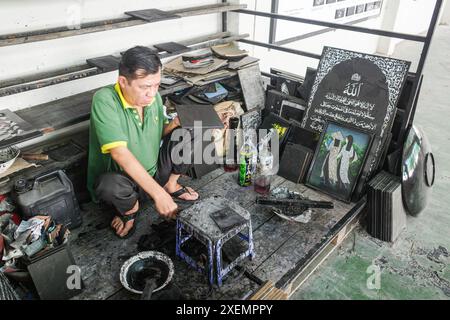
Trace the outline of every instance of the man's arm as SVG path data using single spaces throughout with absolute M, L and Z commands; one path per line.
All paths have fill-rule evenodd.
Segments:
M 157 212 L 166 217 L 172 217 L 176 214 L 177 206 L 170 195 L 162 188 L 144 168 L 129 150 L 126 146 L 120 146 L 110 150 L 111 156 L 114 161 L 149 195 L 155 201 L 155 205 Z
M 165 136 L 171 132 L 176 128 L 180 126 L 179 118 L 177 117 L 176 117 L 169 123 L 164 125 L 163 132 L 163 136 Z

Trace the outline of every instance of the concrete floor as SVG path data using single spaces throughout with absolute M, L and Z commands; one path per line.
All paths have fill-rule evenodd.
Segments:
M 450 154 L 448 129 L 450 124 L 450 27 L 442 25 L 437 28 L 429 53 L 425 67 L 423 84 L 414 123 L 422 127 L 431 142 L 436 161 L 437 171 L 432 200 L 418 218 L 408 217 L 407 228 L 400 236 L 396 243 L 392 244 L 382 242 L 370 237 L 362 227 L 357 228 L 344 242 L 316 271 L 290 299 L 450 299 L 450 181 Z M 398 45 L 393 56 L 412 61 L 414 71 L 421 45 L 405 41 Z M 380 270 L 379 285 L 375 281 L 375 269 Z

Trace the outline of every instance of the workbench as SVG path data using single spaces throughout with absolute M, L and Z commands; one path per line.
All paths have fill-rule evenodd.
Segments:
M 175 266 L 175 272 L 172 283 L 178 286 L 187 299 L 241 299 L 256 296 L 260 289 L 266 289 L 268 283 L 273 283 L 280 293 L 277 297 L 285 299 L 298 287 L 354 227 L 364 205 L 364 201 L 349 204 L 337 201 L 302 185 L 293 183 L 277 176 L 271 187 L 285 186 L 315 200 L 333 201 L 334 209 L 330 210 L 318 209 L 313 211 L 309 223 L 294 223 L 280 218 L 269 209 L 255 204 L 256 194 L 252 187 L 240 187 L 237 183 L 237 172 L 227 174 L 220 168 L 196 180 L 185 178 L 182 182 L 196 189 L 202 198 L 218 195 L 237 202 L 249 211 L 251 215 L 255 250 L 256 254 L 252 261 L 247 260 L 225 278 L 222 288 L 214 287 L 210 290 L 207 277 L 191 268 L 188 264 L 175 256 L 171 256 Z M 81 274 L 85 287 L 82 293 L 73 299 L 140 299 L 140 296 L 129 292 L 123 288 L 119 280 L 119 271 L 123 263 L 138 252 L 137 243 L 142 235 L 152 233 L 151 224 L 161 220 L 150 202 L 138 217 L 135 234 L 126 240 L 118 239 L 110 228 L 110 218 L 99 210 L 94 203 L 83 205 L 83 225 L 72 232 L 71 243 L 71 250 L 77 264 L 81 269 Z

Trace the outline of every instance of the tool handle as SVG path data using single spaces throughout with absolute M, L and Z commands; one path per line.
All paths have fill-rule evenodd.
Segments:
M 281 199 L 271 198 L 257 197 L 256 202 L 257 204 L 268 205 L 273 205 L 278 206 L 276 205 L 289 206 L 298 206 L 312 208 L 323 208 L 330 209 L 334 208 L 334 204 L 332 202 L 324 201 L 316 201 L 305 199 Z
M 23 154 L 22 155 L 21 157 L 25 160 L 48 160 L 48 158 L 49 158 L 47 154 L 25 154 L 27 153 Z
M 153 292 L 157 287 L 156 279 L 155 279 L 149 278 L 151 279 L 147 279 L 145 287 L 143 290 L 141 297 L 141 300 L 151 300 L 152 294 Z

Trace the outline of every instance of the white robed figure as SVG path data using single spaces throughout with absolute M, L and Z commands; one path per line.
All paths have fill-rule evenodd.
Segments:
M 358 160 L 358 156 L 353 147 L 353 137 L 354 136 L 350 135 L 346 137 L 346 144 L 342 148 L 338 156 L 338 158 L 340 157 L 341 159 L 339 171 L 339 176 L 340 180 L 347 188 L 350 184 L 349 173 L 350 164 L 353 162 Z

